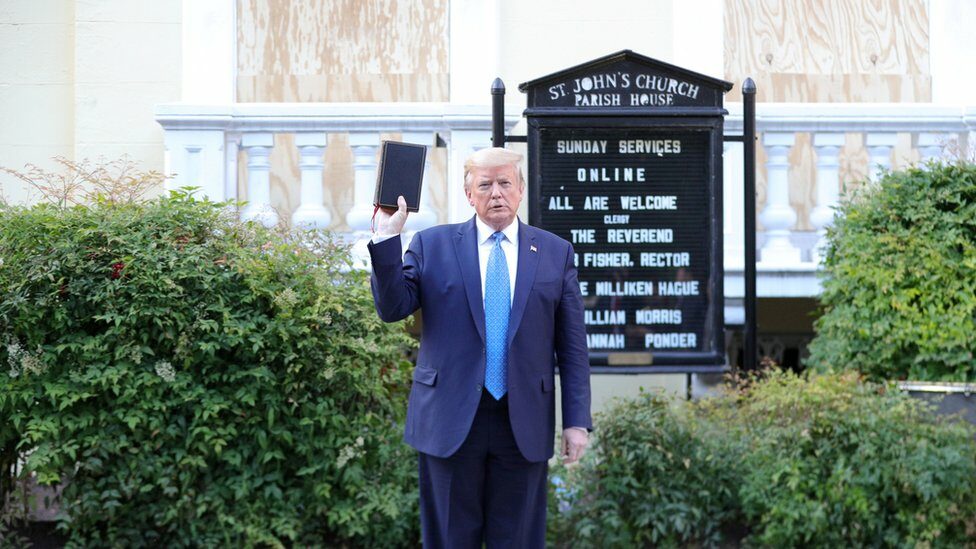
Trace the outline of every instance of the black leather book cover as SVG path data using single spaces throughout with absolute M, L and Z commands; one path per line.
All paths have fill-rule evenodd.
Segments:
M 397 197 L 401 195 L 405 198 L 408 212 L 419 212 L 419 207 L 427 148 L 423 145 L 391 141 L 383 141 L 377 173 L 377 179 L 374 204 L 386 208 L 397 208 Z

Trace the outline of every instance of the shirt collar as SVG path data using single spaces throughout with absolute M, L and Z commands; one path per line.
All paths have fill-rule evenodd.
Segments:
M 479 246 L 484 244 L 496 231 L 490 227 L 476 215 L 475 219 Z M 501 231 L 510 242 L 517 245 L 518 240 L 518 216 L 510 224 Z

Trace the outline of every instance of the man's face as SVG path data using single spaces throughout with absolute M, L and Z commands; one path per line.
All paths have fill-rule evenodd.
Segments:
M 497 231 L 502 229 L 508 225 L 515 219 L 518 207 L 522 198 L 523 187 L 519 180 L 517 168 L 513 165 L 504 165 L 485 168 L 475 167 L 470 170 L 470 183 L 466 189 L 466 194 L 470 203 L 475 209 L 480 219 Z

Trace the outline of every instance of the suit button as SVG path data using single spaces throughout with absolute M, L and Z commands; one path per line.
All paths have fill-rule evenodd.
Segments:
M 479 392 L 482 390 L 482 385 L 478 384 L 476 387 L 476 391 Z

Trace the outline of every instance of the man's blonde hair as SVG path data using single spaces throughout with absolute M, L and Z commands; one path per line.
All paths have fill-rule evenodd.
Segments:
M 468 189 L 470 185 L 470 176 L 472 168 L 491 168 L 509 165 L 516 167 L 519 186 L 524 188 L 524 178 L 521 167 L 521 162 L 523 158 L 522 154 L 508 149 L 496 147 L 492 147 L 479 150 L 467 158 L 464 167 L 464 188 Z

